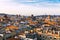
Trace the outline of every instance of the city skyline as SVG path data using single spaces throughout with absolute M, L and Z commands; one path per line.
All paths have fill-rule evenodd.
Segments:
M 43 14 L 52 15 L 60 15 L 60 0 L 0 0 L 0 13 L 15 14 L 28 15 L 34 14 L 35 15 L 45 15 Z

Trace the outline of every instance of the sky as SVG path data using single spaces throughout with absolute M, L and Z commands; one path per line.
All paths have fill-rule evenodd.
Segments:
M 39 15 L 60 15 L 60 0 L 0 0 L 0 13 L 12 14 L 16 15 L 14 14 L 27 15 L 32 15 L 30 14 Z

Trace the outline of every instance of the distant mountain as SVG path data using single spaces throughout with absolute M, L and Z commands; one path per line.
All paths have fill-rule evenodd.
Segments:
M 2 13 L 0 13 L 0 15 L 6 15 L 8 14 Z
M 0 15 L 7 15 L 16 16 L 12 14 L 0 13 Z
M 13 14 L 1 13 L 0 12 L 0 16 L 5 15 L 7 15 L 10 16 L 8 15 L 13 16 L 17 16 Z M 38 16 L 34 16 L 37 17 L 47 17 L 49 15 L 36 15 Z M 50 17 L 60 17 L 60 15 L 50 15 Z M 29 16 L 24 16 L 27 17 Z

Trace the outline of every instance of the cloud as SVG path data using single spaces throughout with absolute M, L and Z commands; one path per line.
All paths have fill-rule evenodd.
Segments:
M 60 7 L 60 0 L 14 0 L 15 2 L 20 3 L 27 5 L 38 6 L 53 6 Z
M 41 0 L 24 0 L 25 2 L 27 2 L 27 3 L 24 3 L 20 0 L 21 2 L 17 1 L 17 0 L 14 1 L 14 0 L 0 0 L 0 13 L 7 13 L 7 14 L 21 14 L 21 15 L 31 15 L 31 14 L 34 14 L 34 15 L 44 15 L 44 14 L 48 14 L 48 15 L 51 14 L 51 15 L 54 15 L 55 14 L 57 15 L 59 14 L 60 15 L 60 3 L 50 3 L 46 1 L 41 1 Z M 30 3 L 30 4 L 27 4 L 27 3 Z M 32 4 L 31 2 L 33 2 Z M 34 3 L 34 2 L 36 2 Z M 30 1 L 30 2 L 29 2 Z M 22 2 L 22 3 L 21 3 Z

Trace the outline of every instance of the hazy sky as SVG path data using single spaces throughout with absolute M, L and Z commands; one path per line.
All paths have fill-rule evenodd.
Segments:
M 0 0 L 0 13 L 6 13 L 11 14 L 15 14 L 28 15 L 34 14 L 35 15 L 46 15 L 44 14 L 53 15 L 60 15 L 60 0 Z

